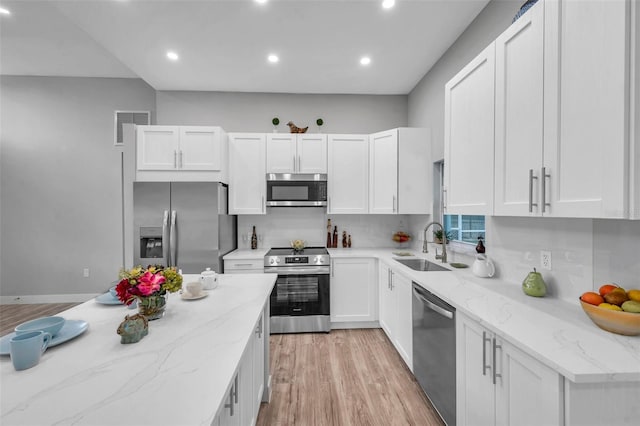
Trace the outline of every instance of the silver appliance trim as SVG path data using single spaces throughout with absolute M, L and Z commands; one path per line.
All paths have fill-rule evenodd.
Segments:
M 266 204 L 267 207 L 320 207 L 327 206 L 327 201 L 268 201 Z
M 331 330 L 330 317 L 329 315 L 309 315 L 307 316 L 273 316 L 270 320 L 270 333 L 273 334 L 293 333 L 314 332 L 328 332 Z
M 266 176 L 267 181 L 327 181 L 327 174 L 300 173 L 267 173 Z
M 313 267 L 315 266 L 305 267 L 294 267 L 264 267 L 264 273 L 276 273 L 279 275 L 330 275 L 330 266 L 321 266 Z

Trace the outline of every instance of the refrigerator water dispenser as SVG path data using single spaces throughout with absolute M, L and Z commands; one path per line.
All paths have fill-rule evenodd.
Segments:
M 162 227 L 140 227 L 140 248 L 141 258 L 163 258 Z

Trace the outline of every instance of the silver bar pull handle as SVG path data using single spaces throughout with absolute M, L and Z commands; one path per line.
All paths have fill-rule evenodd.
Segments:
M 394 194 L 392 202 L 393 206 L 392 209 L 393 213 L 396 213 L 396 197 Z
M 265 198 L 266 197 L 262 196 L 261 201 L 261 205 L 262 213 L 265 213 Z
M 170 246 L 168 229 L 169 231 L 169 211 L 165 209 L 163 214 L 162 231 L 162 243 L 163 257 L 166 265 L 169 266 L 170 264 L 170 260 L 169 256 L 170 254 L 169 250 Z
M 497 340 L 494 336 L 493 341 L 493 349 L 492 353 L 493 359 L 493 384 L 495 385 L 498 377 L 502 377 L 501 373 L 497 373 L 497 349 L 501 349 L 503 347 L 499 344 L 497 344 Z
M 483 375 L 486 375 L 486 371 L 491 368 L 491 365 L 487 365 L 486 355 L 486 344 L 487 342 L 491 343 L 491 339 L 487 337 L 487 335 L 486 331 L 483 331 L 483 343 L 482 341 L 483 349 L 483 357 L 482 361 Z
M 331 259 L 331 276 L 333 279 L 334 275 L 334 261 L 335 260 Z
M 176 210 L 172 210 L 171 215 L 170 235 L 169 242 L 171 253 L 171 258 L 170 256 L 171 263 L 168 263 L 168 266 L 177 266 L 177 245 L 176 236 L 177 230 L 176 226 L 177 220 L 177 215 Z
M 298 171 L 296 169 L 296 157 L 294 154 L 292 158 L 293 162 L 293 170 L 294 172 Z
M 541 174 L 542 178 L 541 185 L 541 197 L 542 213 L 545 213 L 546 209 L 546 206 L 551 206 L 549 205 L 551 204 L 546 201 L 546 186 L 547 178 L 550 178 L 550 174 L 546 174 L 546 167 L 542 167 Z
M 298 172 L 301 172 L 301 156 L 298 156 Z
M 446 211 L 447 207 L 447 189 L 443 189 L 442 206 L 444 211 Z
M 390 279 L 391 287 L 392 292 L 394 288 L 394 271 L 392 270 L 390 270 L 391 276 L 391 281 Z
M 183 152 L 181 149 L 179 152 L 179 168 L 183 169 Z
M 533 203 L 533 191 L 534 185 L 533 181 L 538 179 L 537 177 L 533 175 L 533 169 L 530 169 L 529 172 L 529 212 L 532 213 L 533 211 L 533 206 L 537 207 L 538 205 L 537 203 Z
M 239 392 L 238 387 L 239 385 L 238 376 L 237 373 L 235 377 L 234 388 L 234 400 L 235 404 L 238 404 L 238 394 Z
M 237 385 L 237 375 L 236 378 L 230 390 L 229 391 L 229 403 L 224 405 L 225 408 L 229 408 L 230 412 L 230 416 L 233 417 L 234 415 L 234 405 L 235 405 L 233 400 L 234 394 L 234 390 Z
M 178 151 L 174 150 L 174 168 L 177 168 L 177 152 Z

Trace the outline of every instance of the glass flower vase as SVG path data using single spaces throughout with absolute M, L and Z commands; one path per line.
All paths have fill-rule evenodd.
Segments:
M 138 301 L 138 309 L 139 313 L 145 316 L 149 320 L 155 320 L 160 318 L 164 315 L 166 304 L 166 299 L 165 295 L 151 295 L 153 296 L 140 297 Z

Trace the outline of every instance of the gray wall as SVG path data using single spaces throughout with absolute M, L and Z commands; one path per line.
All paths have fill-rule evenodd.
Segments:
M 113 116 L 115 110 L 153 110 L 155 106 L 155 91 L 140 79 L 127 79 L 37 77 L 2 76 L 0 80 L 1 100 L 1 205 L 1 246 L 0 290 L 2 296 L 17 295 L 86 294 L 101 292 L 115 279 L 122 261 L 120 177 L 120 148 L 113 145 Z M 83 278 L 83 268 L 90 268 L 90 277 Z
M 219 125 L 228 132 L 270 132 L 274 129 L 270 121 L 276 116 L 280 118 L 279 132 L 288 132 L 287 122 L 292 121 L 299 127 L 309 126 L 309 132 L 319 132 L 315 123 L 317 118 L 323 118 L 322 133 L 369 133 L 407 125 L 407 96 L 359 95 L 323 95 L 205 92 L 159 91 L 157 95 L 157 124 L 172 125 Z
M 414 127 L 429 127 L 432 131 L 432 158 L 436 161 L 444 157 L 444 85 L 453 77 L 472 59 L 476 56 L 510 25 L 514 16 L 525 0 L 493 0 L 486 6 L 465 31 L 422 79 L 410 93 L 408 99 L 408 125 Z

